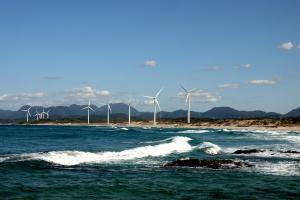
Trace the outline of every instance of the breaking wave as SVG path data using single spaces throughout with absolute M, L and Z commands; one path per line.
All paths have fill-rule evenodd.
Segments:
M 208 142 L 203 142 L 203 143 L 197 146 L 196 148 L 201 150 L 208 154 L 213 155 L 214 155 L 218 154 L 221 150 L 221 149 L 218 145 Z
M 82 164 L 103 163 L 109 163 L 130 160 L 138 159 L 148 157 L 161 157 L 169 155 L 173 153 L 182 153 L 191 151 L 193 148 L 188 142 L 192 138 L 178 136 L 172 138 L 169 143 L 164 143 L 156 145 L 151 145 L 129 149 L 118 152 L 100 152 L 92 153 L 94 152 L 72 151 L 54 151 L 42 153 L 25 153 L 20 155 L 15 158 L 11 159 L 19 161 L 30 160 L 41 160 L 55 164 L 69 166 Z
M 0 162 L 2 162 L 10 158 L 8 157 L 0 157 Z

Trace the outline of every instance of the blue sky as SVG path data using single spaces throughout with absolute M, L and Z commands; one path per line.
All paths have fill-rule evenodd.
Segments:
M 300 64 L 300 1 L 257 0 L 241 1 L 174 1 L 113 0 L 107 1 L 5 1 L 1 0 L 0 5 L 0 85 L 0 109 L 17 109 L 25 103 L 37 105 L 68 105 L 74 103 L 84 104 L 89 98 L 96 106 L 109 101 L 114 102 L 131 100 L 140 110 L 153 110 L 143 95 L 154 95 L 160 88 L 165 87 L 159 98 L 162 110 L 173 110 L 185 107 L 180 84 L 188 88 L 198 88 L 192 99 L 192 110 L 205 111 L 215 106 L 229 106 L 242 110 L 254 110 L 275 111 L 283 113 L 300 106 L 299 80 Z

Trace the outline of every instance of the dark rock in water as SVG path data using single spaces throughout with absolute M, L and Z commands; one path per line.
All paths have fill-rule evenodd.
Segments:
M 300 154 L 300 152 L 298 151 L 289 150 L 285 151 L 278 151 L 281 153 L 289 153 L 296 154 Z
M 238 150 L 232 153 L 235 154 L 245 154 L 258 153 L 265 152 L 265 150 L 257 149 L 247 149 L 243 150 Z
M 254 166 L 243 161 L 225 160 L 209 160 L 189 159 L 185 159 L 183 160 L 178 160 L 170 162 L 164 165 L 164 167 L 198 167 L 202 168 L 219 169 L 232 169 L 244 167 L 249 167 Z

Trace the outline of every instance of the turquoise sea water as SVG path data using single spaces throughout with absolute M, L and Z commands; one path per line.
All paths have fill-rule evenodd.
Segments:
M 300 151 L 300 133 L 267 131 L 265 132 L 241 130 L 185 129 L 153 129 L 110 127 L 82 127 L 44 126 L 12 126 L 1 125 L 0 130 L 0 199 L 300 199 L 300 154 L 280 153 L 280 151 L 293 150 Z M 217 170 L 190 168 L 167 168 L 161 167 L 169 161 L 187 157 L 203 159 L 225 159 L 244 160 L 254 165 L 254 167 L 229 170 Z M 247 155 L 232 155 L 236 149 L 254 148 L 267 149 L 262 153 Z

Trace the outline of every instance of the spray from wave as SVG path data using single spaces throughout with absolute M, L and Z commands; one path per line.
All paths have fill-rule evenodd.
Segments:
M 203 142 L 203 143 L 195 147 L 196 148 L 201 150 L 208 154 L 213 155 L 214 155 L 218 154 L 221 150 L 221 149 L 218 145 L 208 142 Z
M 103 163 L 109 163 L 136 159 L 148 157 L 158 157 L 165 156 L 169 155 L 173 153 L 182 153 L 191 151 L 194 148 L 188 143 L 191 139 L 187 137 L 182 137 L 178 136 L 171 139 L 170 142 L 156 145 L 152 145 L 142 147 L 138 147 L 118 152 L 99 152 L 95 153 L 91 152 L 75 151 L 55 151 L 43 153 L 32 153 L 22 154 L 19 156 L 19 160 L 41 160 L 52 163 L 62 165 L 69 166 L 82 164 Z

